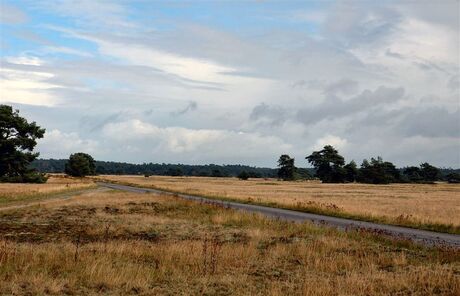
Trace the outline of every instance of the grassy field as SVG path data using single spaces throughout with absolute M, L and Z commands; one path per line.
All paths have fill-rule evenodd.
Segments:
M 429 249 L 413 245 L 405 241 L 391 241 L 366 232 L 342 232 L 309 224 L 297 224 L 272 220 L 215 206 L 191 202 L 168 196 L 107 191 L 91 192 L 50 204 L 0 212 L 0 294 L 28 295 L 43 294 L 102 294 L 119 295 L 133 294 L 148 295 L 372 295 L 460 295 L 460 251 L 451 249 Z
M 19 203 L 23 201 L 40 200 L 40 199 L 49 198 L 51 195 L 74 191 L 87 188 L 94 186 L 94 184 L 90 179 L 74 178 L 67 177 L 63 175 L 52 175 L 45 184 L 27 184 L 5 183 L 0 183 L 0 207 L 13 204 Z
M 253 179 L 246 181 L 242 181 L 235 178 L 174 177 L 152 176 L 148 178 L 141 176 L 104 176 L 100 178 L 127 184 L 132 184 L 184 193 L 201 195 L 213 198 L 227 199 L 325 214 L 412 227 L 460 234 L 460 184 L 402 184 L 380 185 L 358 184 L 322 184 L 318 182 L 286 182 L 274 180 Z

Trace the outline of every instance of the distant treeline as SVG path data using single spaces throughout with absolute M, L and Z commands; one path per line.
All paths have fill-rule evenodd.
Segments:
M 255 167 L 243 165 L 215 165 L 217 164 L 201 165 L 169 164 L 157 164 L 153 163 L 135 164 L 121 162 L 101 161 L 96 161 L 96 174 L 102 174 L 125 175 L 153 175 L 176 176 L 201 176 L 224 177 L 237 177 L 243 172 L 248 173 L 249 178 L 275 178 L 279 177 L 278 173 L 280 169 Z M 32 162 L 31 167 L 43 173 L 64 173 L 65 169 L 65 164 L 69 161 L 66 159 L 38 159 Z M 312 179 L 315 174 L 315 169 L 311 168 L 296 168 L 296 179 Z M 441 176 L 441 180 L 450 174 L 455 173 L 460 174 L 460 169 L 440 168 Z M 406 168 L 399 169 L 402 173 Z
M 96 161 L 96 174 L 132 175 L 154 175 L 177 176 L 201 176 L 224 177 L 235 177 L 244 171 L 248 173 L 250 178 L 272 178 L 277 177 L 277 169 L 255 167 L 243 165 L 218 165 L 214 164 L 204 165 L 166 164 L 147 163 L 139 164 L 135 164 L 119 162 L 101 161 Z M 63 173 L 65 170 L 65 164 L 69 161 L 66 159 L 38 159 L 31 163 L 31 167 L 36 169 L 40 172 L 49 173 Z

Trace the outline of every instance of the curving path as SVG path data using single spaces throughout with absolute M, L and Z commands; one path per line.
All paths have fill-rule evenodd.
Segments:
M 221 201 L 202 197 L 183 194 L 175 194 L 165 191 L 154 189 L 138 187 L 102 182 L 97 182 L 99 186 L 105 187 L 117 190 L 127 191 L 137 193 L 150 193 L 174 195 L 188 200 L 221 205 L 225 207 L 257 213 L 260 213 L 273 218 L 277 218 L 295 222 L 310 221 L 319 224 L 324 224 L 346 230 L 349 229 L 361 229 L 374 232 L 379 234 L 392 236 L 397 238 L 408 239 L 427 245 L 432 245 L 452 247 L 460 249 L 460 235 L 435 232 L 405 227 L 382 224 L 328 216 L 283 209 L 235 202 Z

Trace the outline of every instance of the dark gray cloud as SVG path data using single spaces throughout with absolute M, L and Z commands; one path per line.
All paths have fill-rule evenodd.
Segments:
M 184 115 L 185 114 L 189 112 L 197 110 L 198 106 L 197 102 L 193 101 L 190 101 L 185 108 L 183 108 L 177 111 L 170 113 L 174 116 Z
M 87 130 L 92 133 L 99 131 L 105 126 L 110 123 L 114 123 L 122 120 L 123 116 L 123 112 L 119 112 L 112 114 L 101 118 L 100 116 L 87 116 L 89 115 L 83 116 L 80 120 L 80 125 Z
M 309 107 L 305 107 L 297 112 L 297 119 L 307 125 L 311 125 L 323 120 L 333 120 L 345 117 L 348 117 L 360 112 L 373 112 L 373 110 L 380 109 L 382 106 L 389 105 L 402 99 L 405 93 L 403 88 L 390 88 L 381 86 L 374 91 L 368 90 L 363 91 L 362 93 L 347 100 L 340 99 L 333 95 L 328 95 L 323 102 L 317 105 Z
M 332 83 L 326 86 L 324 90 L 325 93 L 331 95 L 341 94 L 346 95 L 351 95 L 357 92 L 358 88 L 358 82 L 350 79 L 342 79 L 340 80 Z
M 409 110 L 403 120 L 397 125 L 401 129 L 405 136 L 422 136 L 432 138 L 440 138 L 445 137 L 460 138 L 460 109 L 458 109 L 453 112 L 449 112 L 444 109 L 436 107 L 433 107 L 420 110 L 416 109 Z
M 254 121 L 259 121 L 263 124 L 268 124 L 272 126 L 276 126 L 281 125 L 288 119 L 289 115 L 286 110 L 279 106 L 270 106 L 264 103 L 261 103 L 253 108 L 250 115 L 250 119 Z

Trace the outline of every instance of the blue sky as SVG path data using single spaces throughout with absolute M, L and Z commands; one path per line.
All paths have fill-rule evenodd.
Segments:
M 69 0 L 1 1 L 0 102 L 12 105 L 48 130 L 38 147 L 42 157 L 64 158 L 74 151 L 90 152 L 96 159 L 134 162 L 239 163 L 273 167 L 282 152 L 296 157 L 299 166 L 306 166 L 304 156 L 326 144 L 333 144 L 349 160 L 360 162 L 364 158 L 380 156 L 401 166 L 428 161 L 438 166 L 460 167 L 459 2 L 455 0 L 431 1 L 178 1 Z

